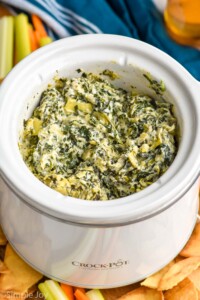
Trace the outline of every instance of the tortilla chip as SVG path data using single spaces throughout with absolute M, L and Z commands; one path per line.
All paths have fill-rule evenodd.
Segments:
M 0 227 L 0 246 L 2 246 L 6 245 L 7 241 L 7 240 L 2 230 L 1 225 Z
M 179 255 L 174 259 L 176 263 L 177 262 L 178 262 L 186 258 L 184 257 L 183 257 Z
M 188 277 L 188 278 L 195 286 L 200 293 L 200 268 L 199 268 L 197 269 L 191 273 Z
M 140 287 L 140 284 L 138 283 L 134 283 L 136 284 L 133 284 L 126 286 L 116 288 L 112 288 L 106 289 L 101 290 L 101 294 L 102 293 L 105 300 L 116 300 L 116 299 L 121 297 L 123 295 L 131 291 L 136 288 Z
M 157 289 L 160 281 L 163 276 L 170 268 L 175 262 L 173 261 L 171 262 L 159 271 L 152 275 L 146 278 L 141 284 L 143 286 L 149 287 L 150 288 Z
M 194 285 L 190 280 L 186 278 L 176 286 L 170 290 L 164 293 L 164 299 L 167 300 L 198 300 L 198 292 Z
M 18 294 L 4 293 L 0 293 L 0 299 L 3 300 L 25 300 L 27 298 L 27 294 Z
M 134 290 L 126 294 L 119 298 L 117 299 L 120 300 L 164 300 L 164 298 L 163 293 L 154 289 L 150 289 L 146 287 L 141 287 L 139 288 Z
M 185 246 L 180 253 L 181 256 L 187 257 L 196 256 L 200 256 L 200 223 L 197 223 L 193 232 L 189 240 Z
M 198 300 L 200 300 L 200 291 L 197 290 L 198 294 Z
M 44 276 L 33 269 L 22 260 L 14 251 L 9 244 L 7 244 L 4 262 L 10 271 L 9 273 L 2 274 L 0 277 L 0 292 L 4 292 L 11 291 L 14 293 L 18 293 L 22 294 L 27 293 L 28 289 L 38 282 L 38 281 Z
M 35 286 L 32 288 L 31 288 L 29 292 L 25 293 L 15 293 L 11 291 L 4 292 L 0 292 L 0 299 L 3 300 L 22 300 L 26 299 L 30 297 L 32 299 L 36 298 L 34 296 L 34 292 L 36 291 L 37 287 Z M 41 297 L 40 295 L 40 299 L 44 299 Z
M 172 288 L 178 284 L 187 277 L 195 270 L 200 266 L 200 257 L 189 257 L 191 258 L 187 258 L 180 261 L 171 266 L 169 270 L 164 274 L 160 281 L 158 288 L 158 290 L 167 290 Z
M 9 270 L 5 265 L 1 259 L 0 262 L 0 274 L 6 273 L 10 271 Z

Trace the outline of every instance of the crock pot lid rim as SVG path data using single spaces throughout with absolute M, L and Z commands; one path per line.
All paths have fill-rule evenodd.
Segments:
M 188 185 L 189 186 L 185 186 L 185 190 L 182 190 L 182 194 L 178 195 L 173 199 L 172 198 L 170 202 L 166 202 L 162 207 L 158 207 L 158 210 L 149 211 L 142 215 L 138 215 L 137 217 L 131 216 L 124 218 L 117 219 L 107 218 L 94 219 L 90 218 L 84 218 L 86 217 L 79 218 L 72 216 L 62 215 L 58 214 L 51 210 L 46 210 L 46 207 L 39 206 L 33 206 L 32 200 L 28 201 L 27 197 L 20 193 L 20 191 L 14 188 L 4 176 L 5 183 L 7 183 L 9 187 L 24 203 L 32 209 L 41 214 L 52 219 L 69 224 L 80 226 L 84 226 L 107 227 L 113 227 L 124 226 L 139 222 L 144 221 L 157 215 L 163 212 L 169 208 L 181 199 L 190 189 L 195 183 L 197 181 L 200 174 L 198 173 Z M 84 199 L 80 201 L 85 201 Z
M 136 40 L 134 45 L 141 45 L 141 42 L 146 47 L 152 51 L 159 51 L 157 52 L 163 55 L 161 56 L 166 55 L 166 57 L 175 63 L 174 70 L 178 65 L 179 70 L 180 68 L 185 71 L 184 72 L 187 78 L 185 78 L 185 83 L 187 79 L 190 80 L 192 79 L 190 74 L 180 65 L 170 57 L 161 51 L 157 49 L 152 46 L 146 44 L 140 41 L 138 41 Z M 118 38 L 125 40 L 129 43 L 129 42 L 133 43 L 133 39 L 128 38 L 119 36 L 117 36 L 117 39 L 120 39 Z M 114 39 L 116 42 L 116 36 L 112 36 L 108 35 L 107 34 L 108 40 L 109 43 L 113 42 L 110 40 Z M 23 61 L 21 63 L 21 67 L 27 62 L 25 61 L 31 58 L 29 57 L 28 57 Z M 61 43 L 64 41 L 62 40 L 60 41 L 58 41 L 51 45 L 48 46 L 51 47 L 55 46 L 55 43 Z M 86 40 L 91 38 L 91 35 L 86 35 L 88 36 L 84 36 L 81 38 L 86 38 Z M 93 36 L 92 34 L 92 39 L 97 38 L 98 41 L 99 37 L 99 35 L 93 35 L 95 36 Z M 11 74 L 9 74 L 7 79 L 5 81 L 5 85 L 9 79 L 12 74 L 12 71 Z M 40 50 L 38 50 L 38 53 L 33 53 L 37 59 Z M 105 35 L 100 35 L 101 36 L 103 36 L 103 42 L 105 42 Z M 80 37 L 80 36 L 78 37 L 73 37 L 70 39 L 76 39 Z M 102 205 L 107 205 L 107 203 L 103 202 Z M 41 49 L 41 51 L 45 52 L 45 49 Z M 89 201 L 83 201 L 86 203 Z M 20 67 L 20 65 L 15 68 Z M 69 38 L 67 38 L 68 40 L 69 42 Z M 80 200 L 81 202 L 84 200 Z M 119 202 L 118 205 L 120 205 Z M 98 36 L 98 38 L 96 37 Z M 116 201 L 115 199 L 114 201 Z M 118 199 L 117 201 L 119 201 Z M 118 42 L 119 44 L 119 41 Z M 33 56 L 32 57 L 33 59 Z

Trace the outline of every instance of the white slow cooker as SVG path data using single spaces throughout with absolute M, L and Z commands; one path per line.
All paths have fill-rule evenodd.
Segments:
M 198 207 L 198 180 L 200 165 L 200 85 L 183 67 L 170 57 L 159 50 L 145 43 L 125 37 L 110 35 L 85 35 L 63 39 L 36 51 L 21 62 L 11 71 L 0 88 L 0 171 L 5 184 L 4 192 L 0 197 L 0 218 L 3 229 L 12 246 L 27 263 L 47 276 L 69 284 L 91 288 L 106 288 L 126 285 L 140 280 L 161 268 L 175 257 L 188 240 L 196 222 Z M 166 87 L 164 97 L 173 104 L 180 128 L 180 143 L 177 156 L 167 172 L 156 182 L 142 191 L 124 198 L 108 201 L 87 201 L 64 196 L 46 186 L 31 173 L 23 161 L 18 148 L 18 138 L 24 119 L 28 118 L 38 102 L 42 91 L 58 71 L 58 76 L 78 76 L 75 70 L 79 68 L 97 73 L 107 68 L 116 72 L 121 76 L 113 83 L 128 90 L 131 86 L 136 86 L 138 90 L 156 97 L 155 92 L 148 86 L 148 82 L 143 75 L 147 71 L 158 80 L 164 80 Z

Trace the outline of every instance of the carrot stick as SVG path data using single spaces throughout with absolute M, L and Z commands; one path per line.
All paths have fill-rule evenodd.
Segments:
M 74 300 L 73 287 L 69 285 L 61 283 L 60 285 L 63 290 L 67 296 L 69 300 Z
M 31 47 L 31 51 L 33 51 L 37 49 L 38 48 L 38 44 L 34 33 L 33 30 L 33 28 L 31 24 L 29 24 L 29 35 Z
M 39 17 L 33 14 L 32 15 L 32 22 L 36 31 L 39 32 L 40 36 L 40 38 L 48 36 L 47 35 L 47 33 L 41 20 Z
M 39 45 L 41 37 L 39 31 L 35 30 L 33 31 L 37 44 Z
M 84 294 L 86 292 L 84 288 L 78 287 L 74 287 L 74 292 L 78 289 L 82 291 Z
M 89 298 L 81 289 L 77 288 L 74 294 L 76 298 L 76 300 L 91 300 Z

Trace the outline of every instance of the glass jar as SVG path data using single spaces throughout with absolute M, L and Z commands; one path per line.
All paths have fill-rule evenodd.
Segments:
M 173 39 L 182 44 L 194 46 L 200 48 L 200 0 L 168 0 L 166 8 L 164 12 L 164 17 L 166 25 L 168 32 Z

